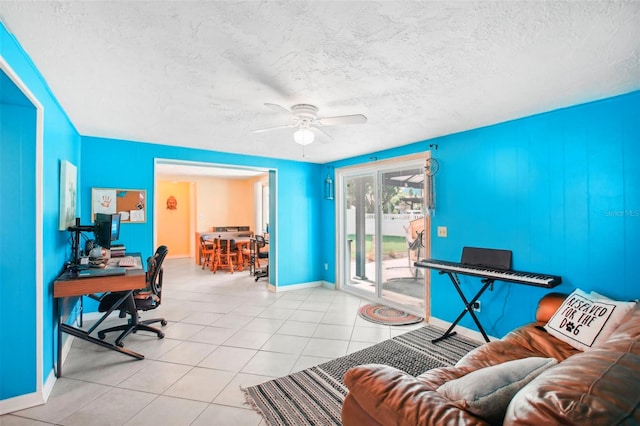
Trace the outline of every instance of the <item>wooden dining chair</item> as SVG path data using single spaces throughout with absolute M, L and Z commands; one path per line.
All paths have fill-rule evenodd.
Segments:
M 244 239 L 238 240 L 236 242 L 238 257 L 238 270 L 240 271 L 244 270 L 244 266 L 247 265 L 251 266 L 251 248 L 250 250 L 251 240 L 249 239 Z
M 229 269 L 230 272 L 233 273 L 238 261 L 238 254 L 235 248 L 235 244 L 232 245 L 232 240 L 224 239 L 214 239 L 214 253 L 212 270 L 215 274 L 218 269 Z
M 202 270 L 206 267 L 213 269 L 213 260 L 215 249 L 213 242 L 209 240 L 209 241 L 205 240 L 203 236 L 200 236 L 200 242 L 202 261 Z

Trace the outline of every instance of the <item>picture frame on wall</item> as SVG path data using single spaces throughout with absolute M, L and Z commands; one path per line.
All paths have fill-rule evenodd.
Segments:
M 77 200 L 77 168 L 71 163 L 65 160 L 61 160 L 60 167 L 60 191 L 59 214 L 59 230 L 63 231 L 68 229 L 68 227 L 76 225 L 75 224 Z

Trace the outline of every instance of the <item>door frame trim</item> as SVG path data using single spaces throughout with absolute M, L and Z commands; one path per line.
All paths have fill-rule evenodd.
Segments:
M 34 261 L 35 275 L 35 329 L 36 349 L 35 360 L 36 378 L 35 391 L 0 401 L 0 415 L 9 412 L 45 403 L 53 389 L 55 378 L 51 370 L 45 386 L 43 369 L 44 359 L 44 327 L 43 322 L 44 310 L 43 289 L 44 283 L 43 258 L 43 189 L 44 183 L 43 179 L 44 171 L 43 159 L 44 137 L 44 107 L 3 57 L 0 54 L 0 68 L 32 104 L 36 110 L 35 155 L 35 247 L 35 257 Z M 52 339 L 52 346 L 60 343 Z M 55 311 L 55 300 L 52 306 Z

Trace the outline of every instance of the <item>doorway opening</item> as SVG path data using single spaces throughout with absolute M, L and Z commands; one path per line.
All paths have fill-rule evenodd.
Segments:
M 0 264 L 0 277 L 7 282 L 20 282 L 18 286 L 4 285 L 0 290 L 0 298 L 5 302 L 0 313 L 0 323 L 6 324 L 15 323 L 22 327 L 4 327 L 0 329 L 0 337 L 3 342 L 13 342 L 1 349 L 3 384 L 0 388 L 0 399 L 5 403 L 0 414 L 19 408 L 34 406 L 45 402 L 51 387 L 45 387 L 43 373 L 45 367 L 56 361 L 45 358 L 45 347 L 55 347 L 53 333 L 44 335 L 44 315 L 56 306 L 51 299 L 42 298 L 46 293 L 43 289 L 44 282 L 43 229 L 43 162 L 44 108 L 4 59 L 0 56 L 0 138 L 2 142 L 0 149 L 0 173 L 2 184 L 0 196 L 5 207 L 0 217 L 3 234 L 0 254 L 3 258 L 17 260 Z M 10 304 L 9 300 L 20 300 L 26 303 Z
M 176 249 L 171 250 L 172 257 L 191 257 L 198 263 L 199 234 L 212 231 L 213 227 L 249 227 L 254 234 L 263 234 L 268 223 L 275 218 L 275 209 L 270 207 L 269 199 L 275 195 L 275 190 L 268 190 L 275 187 L 275 172 L 269 169 L 222 164 L 191 162 L 169 159 L 156 159 L 154 178 L 155 184 L 154 199 L 154 246 L 165 245 Z

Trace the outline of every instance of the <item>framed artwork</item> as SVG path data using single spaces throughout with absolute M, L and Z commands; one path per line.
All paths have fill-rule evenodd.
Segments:
M 59 215 L 59 231 L 67 230 L 68 227 L 75 226 L 77 193 L 77 168 L 71 163 L 62 159 L 60 167 L 60 192 Z
M 138 189 L 97 188 L 92 188 L 91 205 L 92 203 L 92 217 L 95 221 L 95 213 L 120 214 L 122 223 L 146 223 L 146 190 Z

